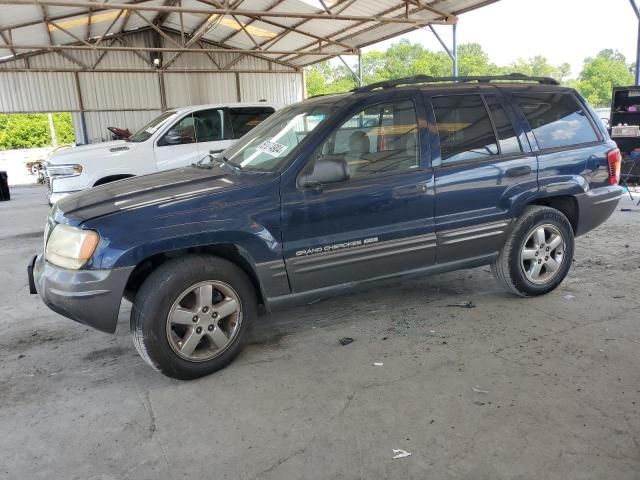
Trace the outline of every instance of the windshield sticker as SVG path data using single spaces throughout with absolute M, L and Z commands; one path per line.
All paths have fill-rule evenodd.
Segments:
M 287 146 L 276 142 L 268 141 L 270 140 L 266 140 L 260 144 L 256 149 L 257 151 L 265 153 L 274 157 L 280 156 L 287 148 Z

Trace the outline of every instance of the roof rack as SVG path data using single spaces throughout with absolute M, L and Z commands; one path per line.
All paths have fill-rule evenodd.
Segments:
M 354 89 L 354 92 L 368 92 L 377 89 L 387 89 L 405 85 L 424 83 L 442 83 L 446 82 L 459 83 L 474 82 L 483 83 L 487 83 L 499 81 L 517 81 L 530 82 L 548 85 L 559 85 L 559 82 L 552 78 L 548 77 L 538 77 L 528 76 L 518 73 L 512 73 L 507 75 L 481 76 L 443 77 L 436 77 L 424 75 L 418 75 L 378 82 Z

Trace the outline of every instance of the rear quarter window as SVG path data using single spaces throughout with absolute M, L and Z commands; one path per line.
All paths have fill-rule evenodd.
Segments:
M 556 93 L 544 93 L 516 94 L 513 98 L 522 111 L 530 126 L 540 150 L 558 148 L 595 142 L 599 140 L 591 122 L 578 100 L 571 92 L 558 92 Z

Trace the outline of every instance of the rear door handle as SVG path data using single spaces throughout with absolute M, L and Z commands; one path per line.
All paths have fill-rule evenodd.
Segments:
M 511 177 L 515 177 L 528 175 L 530 174 L 532 170 L 530 166 L 526 165 L 524 166 L 520 166 L 511 168 L 506 171 L 506 176 Z

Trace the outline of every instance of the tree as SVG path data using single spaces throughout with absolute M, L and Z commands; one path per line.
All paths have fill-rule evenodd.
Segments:
M 519 59 L 507 68 L 508 72 L 504 73 L 521 73 L 529 76 L 550 77 L 555 79 L 561 83 L 565 82 L 570 72 L 570 63 L 564 63 L 557 66 L 549 64 L 545 57 L 539 55 L 526 59 Z
M 617 86 L 634 85 L 633 65 L 628 65 L 623 54 L 617 51 L 609 49 L 606 49 L 599 52 L 596 56 L 585 59 L 584 65 L 577 81 L 571 84 L 595 107 L 601 107 L 610 105 L 612 93 L 612 89 Z
M 472 43 L 468 44 L 463 44 L 458 47 L 459 76 L 473 76 L 494 75 L 502 73 L 502 69 L 489 61 L 489 56 L 478 43 Z
M 8 149 L 42 147 L 51 145 L 52 143 L 47 116 L 46 114 L 6 114 L 0 116 L 0 150 Z M 74 137 L 71 114 L 69 113 L 57 113 L 53 115 L 54 125 L 58 139 L 59 144 L 66 144 L 73 143 Z
M 411 43 L 407 38 L 394 43 L 386 51 L 369 51 L 362 56 L 363 82 L 367 84 L 400 77 L 412 76 L 420 74 L 440 77 L 452 75 L 453 63 L 450 57 L 443 51 L 432 51 L 417 43 Z M 528 59 L 521 59 L 507 67 L 501 67 L 491 62 L 489 56 L 478 43 L 460 44 L 458 51 L 459 71 L 460 76 L 492 75 L 516 72 L 536 76 L 550 76 L 561 82 L 565 81 L 570 71 L 570 66 L 567 62 L 557 66 L 549 64 L 545 57 L 539 56 Z M 332 93 L 348 91 L 357 86 L 352 74 L 345 66 L 338 64 L 334 61 L 317 64 L 307 69 L 307 91 L 310 96 L 322 93 Z

